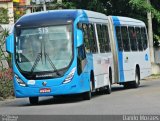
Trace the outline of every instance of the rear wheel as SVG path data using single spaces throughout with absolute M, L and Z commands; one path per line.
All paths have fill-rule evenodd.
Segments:
M 126 82 L 123 84 L 125 89 L 134 88 L 138 88 L 140 84 L 140 74 L 139 69 L 136 69 L 135 76 L 135 81 L 130 82 Z
M 105 93 L 107 94 L 111 94 L 111 82 L 109 80 L 108 84 L 109 83 L 107 87 L 106 85 Z
M 132 88 L 132 83 L 130 82 L 125 82 L 123 85 L 125 89 L 129 89 Z
M 38 97 L 29 97 L 30 104 L 35 105 L 39 104 L 38 103 Z
M 135 88 L 138 88 L 140 84 L 140 73 L 138 69 L 136 69 L 135 80 L 132 85 L 134 89 Z
M 111 90 L 112 77 L 112 71 L 113 70 L 109 69 L 109 77 L 108 86 L 106 86 L 105 91 L 106 94 L 111 94 L 112 88 Z

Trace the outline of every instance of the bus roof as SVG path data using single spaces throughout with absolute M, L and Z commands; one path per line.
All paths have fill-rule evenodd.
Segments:
M 21 17 L 16 23 L 16 25 L 23 27 L 27 27 L 42 26 L 49 25 L 60 24 L 65 23 L 70 20 L 74 21 L 77 17 L 81 17 L 96 18 L 106 19 L 108 17 L 104 14 L 100 13 L 86 10 L 78 9 L 65 9 L 63 10 L 52 10 L 40 12 L 38 12 L 27 14 Z

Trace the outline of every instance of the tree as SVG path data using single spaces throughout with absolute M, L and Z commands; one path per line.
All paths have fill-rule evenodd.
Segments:
M 8 10 L 2 7 L 0 7 L 0 24 L 8 24 L 9 23 Z

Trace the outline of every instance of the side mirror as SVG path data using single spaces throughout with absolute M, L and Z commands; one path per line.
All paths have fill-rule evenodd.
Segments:
M 13 54 L 14 52 L 14 34 L 13 33 L 9 35 L 6 39 L 6 51 L 9 53 Z
M 77 30 L 77 47 L 80 47 L 83 43 L 83 34 L 81 30 Z

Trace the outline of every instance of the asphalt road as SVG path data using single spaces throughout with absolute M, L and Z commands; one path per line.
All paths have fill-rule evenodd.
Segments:
M 142 80 L 141 82 L 141 86 L 137 89 L 124 89 L 123 86 L 115 85 L 112 88 L 113 92 L 109 95 L 104 94 L 100 93 L 96 93 L 91 100 L 87 101 L 82 100 L 81 98 L 75 97 L 67 97 L 63 98 L 53 99 L 53 97 L 40 98 L 40 104 L 35 106 L 30 105 L 28 99 L 29 98 L 15 99 L 3 101 L 0 102 L 0 114 L 6 114 L 19 115 L 23 114 L 28 115 L 57 115 L 55 114 L 64 115 L 105 115 L 109 115 L 132 114 L 136 115 L 145 114 L 151 114 L 160 115 L 160 79 L 155 79 L 157 80 Z

